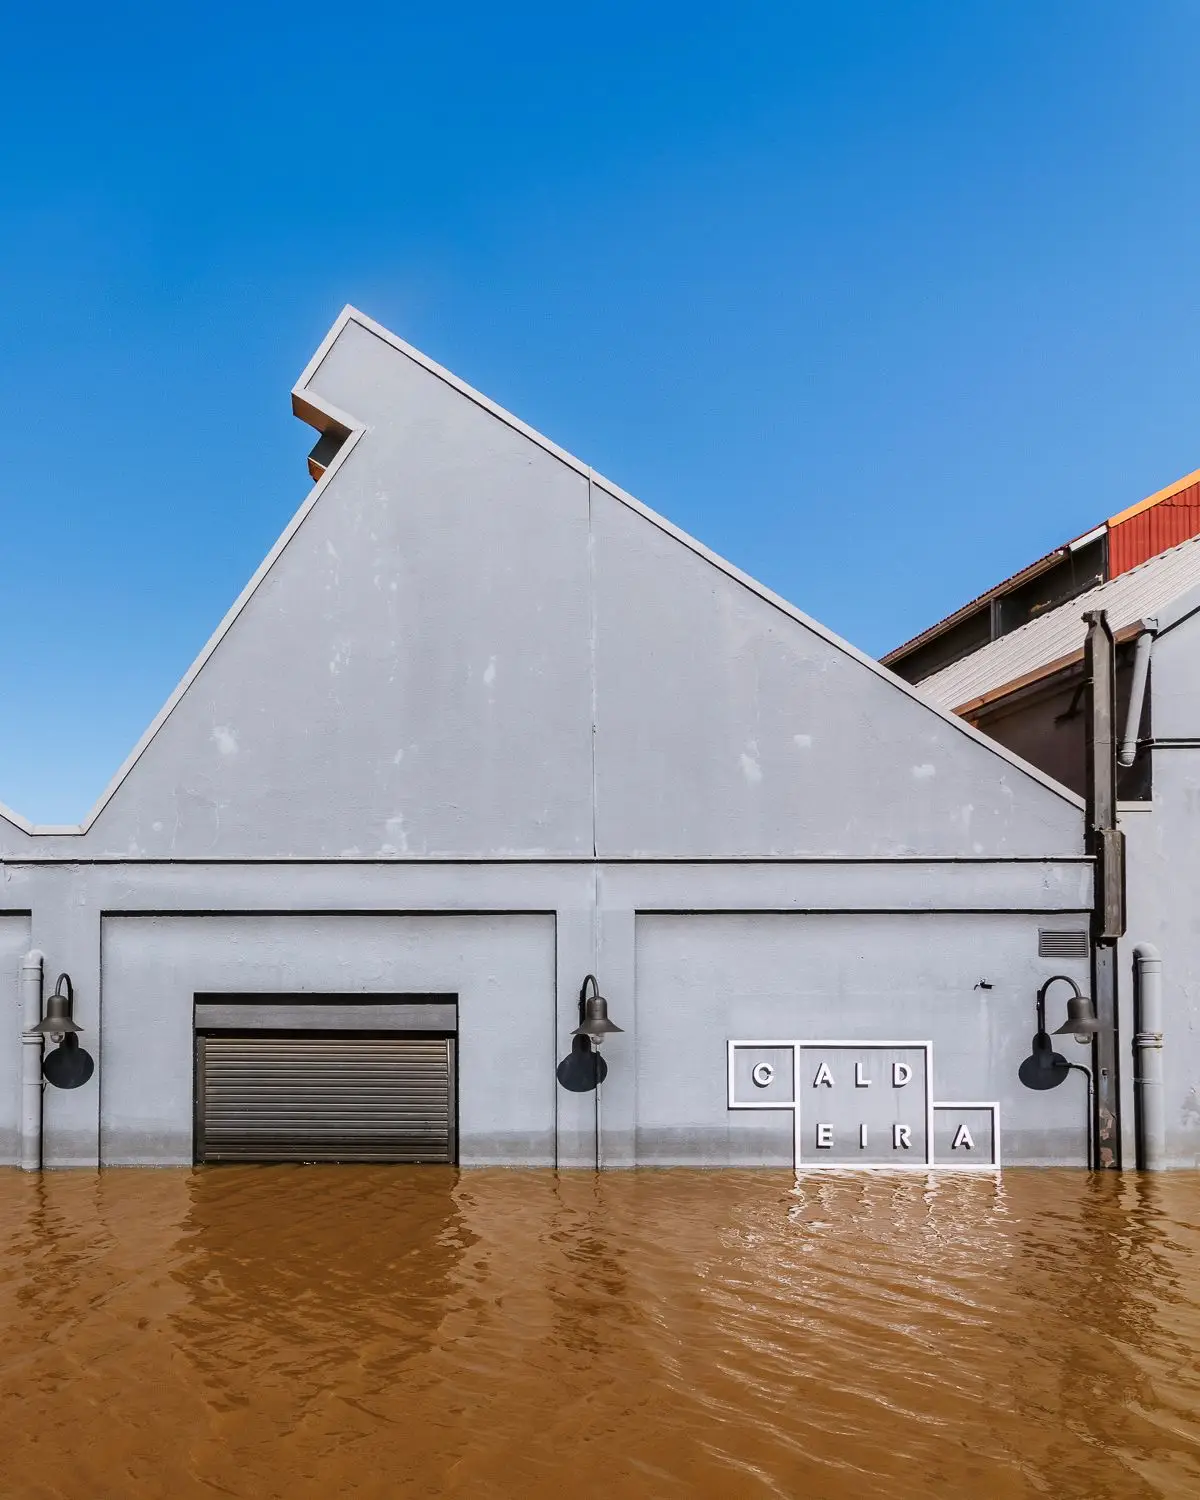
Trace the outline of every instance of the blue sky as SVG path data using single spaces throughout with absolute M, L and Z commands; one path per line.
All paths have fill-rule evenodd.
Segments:
M 290 417 L 289 388 L 343 303 L 351 301 L 866 650 L 880 653 L 1049 547 L 1199 465 L 1200 9 L 1192 0 L 948 3 L 491 5 L 318 7 L 299 0 L 286 6 L 24 6 L 7 14 L 0 112 L 0 558 L 5 595 L 0 640 L 0 800 L 41 821 L 84 815 L 304 496 L 310 432 Z

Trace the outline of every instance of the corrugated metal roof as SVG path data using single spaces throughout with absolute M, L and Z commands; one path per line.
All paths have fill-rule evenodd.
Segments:
M 1081 617 L 1085 610 L 1105 609 L 1115 634 L 1156 613 L 1200 582 L 1200 537 L 1195 537 L 1157 556 L 1113 580 L 1093 588 L 921 681 L 917 690 L 944 709 L 959 710 L 1010 685 L 1033 679 L 1044 669 L 1065 662 L 1082 651 L 1087 629 Z
M 1199 468 L 1104 521 L 1096 528 L 1055 549 L 988 589 L 879 658 L 884 665 L 893 666 L 928 642 L 937 638 L 995 598 L 1008 593 L 1062 559 L 1076 546 L 1107 530 L 1110 541 L 1110 554 L 1116 538 L 1118 567 L 1109 559 L 1109 577 L 1114 578 L 1144 559 L 1197 532 L 1185 529 L 1189 523 L 1178 516 L 1157 524 L 1149 520 L 1145 531 L 1139 526 L 1130 527 L 1124 537 L 1120 535 L 1127 523 L 1166 503 L 1195 504 L 1190 493 L 1194 488 L 1200 491 L 1200 472 Z
M 906 656 L 920 646 L 944 633 L 969 615 L 973 614 L 996 597 L 1013 589 L 1039 575 L 1068 555 L 1070 544 L 1066 544 L 1041 557 L 970 600 L 950 614 L 879 658 L 884 665 L 890 665 L 895 660 Z

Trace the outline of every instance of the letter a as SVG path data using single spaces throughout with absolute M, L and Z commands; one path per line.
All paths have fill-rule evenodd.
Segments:
M 974 1141 L 966 1124 L 961 1122 L 952 1143 L 952 1149 L 956 1150 L 961 1147 L 970 1150 L 974 1150 Z
M 814 1088 L 823 1084 L 832 1088 L 834 1081 L 828 1063 L 822 1060 L 812 1084 Z

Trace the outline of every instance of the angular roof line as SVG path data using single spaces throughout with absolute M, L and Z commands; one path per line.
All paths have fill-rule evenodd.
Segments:
M 1200 468 L 1120 512 L 1108 518 L 1105 524 L 1110 527 L 1118 525 L 1138 514 L 1172 497 L 1176 494 L 1200 481 Z
M 30 834 L 76 836 L 87 833 L 142 756 L 368 428 L 365 424 L 310 391 L 311 382 L 345 327 L 351 322 L 378 338 L 531 441 L 770 605 L 806 628 L 1003 761 L 1073 806 L 1083 808 L 1082 799 L 1038 769 L 923 695 L 910 684 L 720 556 L 380 324 L 347 303 L 341 311 L 291 391 L 294 413 L 322 432 L 337 427 L 349 435 L 284 530 L 84 820 L 78 825 L 32 825 L 18 816 L 3 812 L 17 827 Z
M 1056 548 L 969 600 L 950 614 L 933 623 L 911 638 L 884 654 L 880 659 L 885 664 L 904 656 L 914 649 L 939 636 L 998 596 L 1025 582 L 1030 581 L 1065 556 L 1074 542 Z M 1090 533 L 1083 533 L 1076 541 Z
M 1080 544 L 1171 498 L 1182 491 L 1200 482 L 1200 469 L 1197 469 L 1101 522 L 1096 526 L 1057 547 L 971 599 L 947 615 L 931 624 L 911 638 L 891 649 L 880 658 L 886 664 L 903 657 L 930 640 L 935 639 L 994 598 L 1037 576 Z
M 1179 543 L 1114 578 L 1070 599 L 925 678 L 919 686 L 932 700 L 959 714 L 977 710 L 1069 668 L 1081 661 L 1086 630 L 1081 616 L 1086 609 L 1107 608 L 1116 639 L 1124 641 L 1148 628 L 1164 634 L 1200 609 L 1200 536 Z

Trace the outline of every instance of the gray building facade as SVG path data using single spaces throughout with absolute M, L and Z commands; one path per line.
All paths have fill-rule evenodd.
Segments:
M 22 960 L 43 954 L 47 989 L 66 971 L 95 1073 L 81 1088 L 44 1092 L 42 1154 L 45 1165 L 181 1164 L 205 1157 L 222 1090 L 275 1088 L 273 1109 L 288 1111 L 293 1070 L 319 1054 L 317 1081 L 348 1077 L 359 1037 L 382 1049 L 406 1037 L 405 1075 L 451 1113 L 449 1156 L 462 1164 L 785 1165 L 800 1148 L 798 1102 L 780 1094 L 788 1069 L 811 1092 L 800 1051 L 746 1054 L 748 1083 L 730 1045 L 838 1041 L 834 1086 L 875 1102 L 916 1064 L 874 1046 L 929 1044 L 927 1101 L 995 1102 L 1006 1162 L 1085 1164 L 1086 1111 L 1082 1085 L 1032 1093 L 1016 1077 L 1031 1043 L 1036 988 L 1055 971 L 1087 983 L 1088 957 L 1039 958 L 1040 932 L 1087 930 L 1093 888 L 1080 799 L 794 609 L 360 313 L 344 310 L 293 391 L 294 410 L 322 434 L 309 464 L 317 480 L 294 519 L 89 817 L 79 828 L 39 828 L 0 808 L 0 1050 L 0 1158 L 21 1158 Z M 594 973 L 620 1031 L 605 1041 L 599 1097 L 573 1049 L 581 983 Z M 890 1103 L 844 1112 L 837 1128 L 895 1142 Z M 258 1042 L 278 1044 L 266 1067 L 244 1059 Z M 806 1110 L 806 1161 L 822 1123 Z
M 1104 610 L 1117 641 L 1116 724 L 1120 741 L 1118 820 L 1126 841 L 1127 927 L 1118 949 L 1118 992 L 1124 1161 L 1135 1162 L 1135 1039 L 1142 1028 L 1136 1007 L 1135 952 L 1149 944 L 1161 960 L 1162 1034 L 1162 1167 L 1200 1168 L 1200 923 L 1194 911 L 1200 882 L 1200 540 L 1198 536 L 1166 550 L 1115 578 L 1091 589 L 920 681 L 919 691 L 1078 791 L 1084 787 L 1087 719 L 1084 707 L 1084 611 Z

